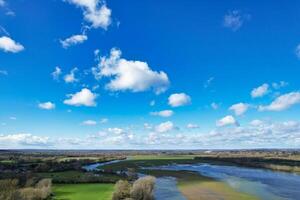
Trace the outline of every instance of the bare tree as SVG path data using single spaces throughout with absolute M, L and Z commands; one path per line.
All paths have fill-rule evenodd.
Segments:
M 122 200 L 126 199 L 130 197 L 130 193 L 131 187 L 130 183 L 126 180 L 120 180 L 116 183 L 115 188 L 115 190 L 113 194 L 113 198 L 111 199 L 116 200 Z
M 153 193 L 155 182 L 155 178 L 152 176 L 148 176 L 140 178 L 139 179 L 135 181 L 132 187 L 131 192 L 131 198 L 135 200 L 153 200 L 154 198 Z
M 19 199 L 18 184 L 18 180 L 16 179 L 3 179 L 5 180 L 0 180 L 0 199 L 3 200 L 15 200 Z

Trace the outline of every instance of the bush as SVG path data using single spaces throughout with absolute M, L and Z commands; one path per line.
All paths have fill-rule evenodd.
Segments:
M 25 200 L 43 200 L 48 198 L 51 194 L 51 190 L 52 184 L 51 179 L 42 179 L 37 183 L 35 187 L 29 187 L 23 188 L 19 190 L 20 195 L 20 199 Z
M 155 181 L 155 178 L 151 176 L 148 176 L 140 178 L 139 179 L 135 181 L 133 185 L 130 193 L 131 198 L 135 200 L 153 200 L 154 198 L 153 193 Z
M 111 199 L 116 200 L 124 200 L 129 198 L 130 196 L 131 185 L 127 182 L 129 181 L 123 180 L 119 180 L 116 184 L 115 186 L 115 190 L 113 194 L 113 198 Z
M 19 195 L 18 190 L 18 180 L 16 179 L 6 179 L 4 180 L 0 180 L 0 199 L 3 200 L 18 200 L 20 199 L 18 195 Z

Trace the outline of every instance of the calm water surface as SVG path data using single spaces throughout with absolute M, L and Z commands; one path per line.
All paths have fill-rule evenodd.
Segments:
M 289 173 L 280 172 L 262 169 L 257 169 L 241 167 L 204 164 L 185 164 L 181 165 L 171 165 L 151 168 L 153 169 L 170 170 L 185 170 L 198 172 L 202 175 L 217 179 L 226 183 L 237 191 L 243 192 L 254 195 L 263 200 L 300 200 L 300 175 Z M 157 178 L 154 194 L 157 200 L 185 200 L 184 196 L 181 194 L 176 186 L 176 179 L 171 177 L 164 177 L 160 178 Z M 107 162 L 88 165 L 83 168 L 89 171 L 97 170 L 97 167 L 110 164 L 112 163 L 121 162 L 120 160 L 116 160 Z
M 256 196 L 264 200 L 288 200 L 286 199 L 295 200 L 300 200 L 300 176 L 292 173 L 277 172 L 269 170 L 248 168 L 231 166 L 214 165 L 206 164 L 193 164 L 191 165 L 178 165 L 162 166 L 157 169 L 176 170 L 185 170 L 194 171 L 206 176 L 214 178 L 225 182 L 233 188 L 239 191 L 251 194 Z

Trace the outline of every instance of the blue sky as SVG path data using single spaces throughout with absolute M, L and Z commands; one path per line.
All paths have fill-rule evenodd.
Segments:
M 259 2 L 247 1 L 170 1 L 129 1 L 113 0 L 104 2 L 99 0 L 52 0 L 48 1 L 0 0 L 0 148 L 71 148 L 80 149 L 135 148 L 148 149 L 167 148 L 274 148 L 281 147 L 300 148 L 300 121 L 299 117 L 300 105 L 300 41 L 299 10 L 300 2 L 294 1 L 287 3 L 268 1 Z

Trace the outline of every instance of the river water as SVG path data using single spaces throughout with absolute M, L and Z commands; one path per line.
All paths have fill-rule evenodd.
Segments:
M 202 164 L 193 164 L 191 165 L 178 165 L 162 166 L 155 169 L 176 170 L 183 170 L 194 171 L 206 176 L 214 178 L 221 181 L 226 182 L 230 186 L 238 191 L 243 192 L 254 195 L 258 197 L 263 200 L 300 200 L 300 176 L 295 174 L 274 171 L 262 169 L 257 169 L 241 167 L 229 166 L 218 165 Z
M 172 170 L 185 170 L 197 172 L 202 175 L 210 177 L 224 182 L 236 190 L 256 196 L 263 200 L 300 200 L 300 175 L 289 173 L 280 172 L 262 169 L 258 169 L 241 167 L 220 165 L 202 164 L 185 164 L 179 165 L 175 165 L 170 165 L 151 168 L 151 169 Z M 176 186 L 176 179 L 171 177 L 164 177 L 160 178 L 157 178 L 154 193 L 156 199 L 161 200 L 185 200 L 185 199 Z M 117 160 L 108 162 L 92 164 L 84 167 L 87 171 L 97 170 L 97 167 L 121 161 Z

